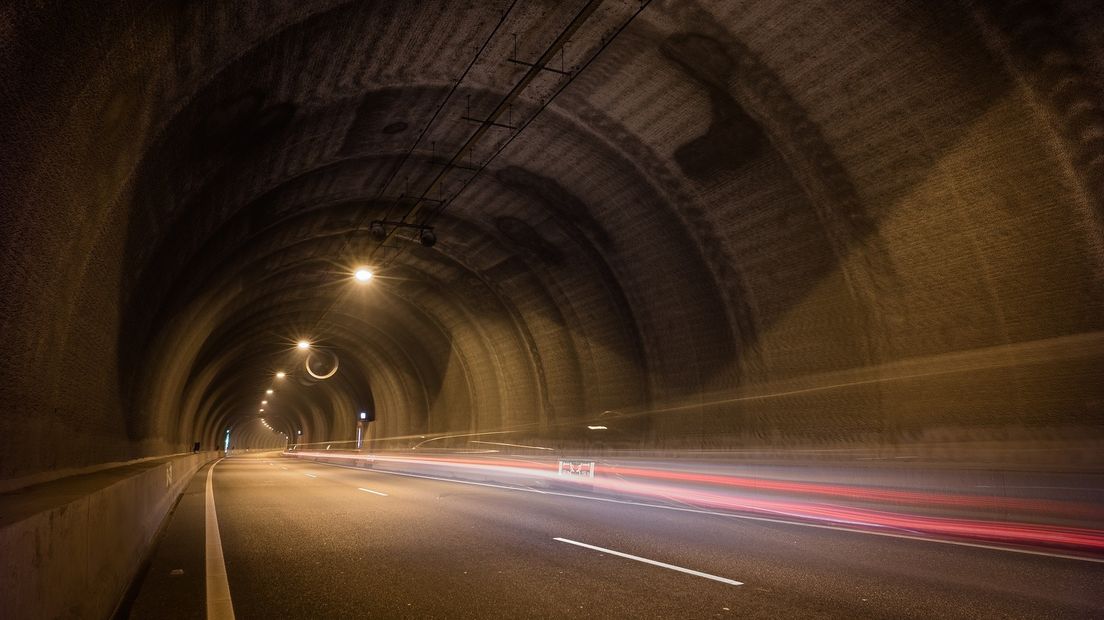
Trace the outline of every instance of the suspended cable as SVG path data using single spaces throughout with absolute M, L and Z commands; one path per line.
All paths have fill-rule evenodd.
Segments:
M 518 0 L 513 0 L 502 14 L 499 20 L 477 50 L 471 61 L 466 66 L 458 79 L 454 81 L 451 87 L 417 137 L 413 144 L 407 149 L 378 190 L 373 202 L 379 202 L 387 190 L 429 131 L 460 85 L 469 74 L 516 6 Z M 345 234 L 341 246 L 338 251 L 338 256 L 343 256 L 370 213 L 365 208 L 365 213 L 357 220 L 351 230 Z M 314 323 L 312 331 L 317 331 L 318 326 L 339 302 L 339 298 L 335 297 Z M 388 235 L 379 243 L 380 247 L 387 242 Z M 375 249 L 369 256 L 374 257 Z M 389 205 L 387 213 L 392 209 Z
M 420 205 L 427 201 L 427 196 L 451 169 L 459 167 L 456 163 L 470 152 L 476 142 L 490 129 L 496 125 L 495 121 L 505 112 L 511 109 L 512 104 L 526 87 L 544 70 L 544 66 L 567 41 L 597 9 L 602 0 L 590 0 L 577 12 L 571 21 L 550 44 L 535 63 L 531 65 L 523 76 L 499 102 L 488 116 L 480 121 L 480 125 L 456 151 L 449 161 L 425 188 L 419 197 L 399 222 L 403 223 L 415 217 L 421 209 Z M 396 256 L 402 252 L 401 247 Z
M 513 142 L 551 103 L 562 92 L 616 39 L 649 4 L 652 0 L 644 0 L 639 7 L 611 36 L 604 40 L 602 44 L 598 49 L 579 69 L 572 73 L 550 97 L 496 150 L 478 168 L 461 186 L 459 190 L 448 200 L 429 212 L 419 224 L 428 226 L 472 183 L 499 154 Z

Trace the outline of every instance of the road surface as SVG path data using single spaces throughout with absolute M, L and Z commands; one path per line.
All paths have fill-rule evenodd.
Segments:
M 277 456 L 224 458 L 214 469 L 212 489 L 230 596 L 236 618 L 376 617 L 381 618 L 817 618 L 1049 618 L 1104 617 L 1104 563 L 797 525 L 329 466 Z M 130 617 L 205 617 L 203 553 L 200 494 L 205 468 L 178 507 Z

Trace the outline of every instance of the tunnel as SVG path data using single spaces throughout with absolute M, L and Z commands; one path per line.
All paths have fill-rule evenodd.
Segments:
M 368 0 L 136 2 L 12 3 L 0 9 L 0 434 L 0 601 L 13 617 L 713 617 L 988 617 L 1091 616 L 1104 610 L 1104 150 L 1104 10 L 1093 0 L 936 0 L 931 2 L 724 0 Z M 1013 594 L 993 584 L 1040 573 L 1067 585 Z M 461 579 L 480 570 L 456 558 L 483 557 L 502 566 L 474 587 Z M 495 551 L 479 551 L 475 525 L 502 534 Z M 352 595 L 328 593 L 336 578 L 373 583 Z M 341 483 L 355 495 L 338 500 L 318 490 Z M 709 557 L 716 540 L 739 547 Z M 513 543 L 535 529 L 541 543 Z

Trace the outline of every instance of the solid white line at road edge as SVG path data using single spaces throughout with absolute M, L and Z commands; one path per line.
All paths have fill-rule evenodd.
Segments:
M 369 489 L 363 488 L 358 487 L 358 490 L 374 494 L 381 496 L 387 497 L 388 495 L 389 494 Z
M 733 580 L 690 569 L 677 566 L 629 554 L 555 536 L 554 540 L 621 557 L 669 569 L 680 572 L 736 586 L 744 585 L 743 582 Z
M 213 493 L 213 472 L 221 458 L 209 470 L 206 483 L 205 537 L 206 563 L 206 584 L 207 616 L 208 620 L 233 620 L 235 617 L 229 589 L 226 569 L 219 531 Z

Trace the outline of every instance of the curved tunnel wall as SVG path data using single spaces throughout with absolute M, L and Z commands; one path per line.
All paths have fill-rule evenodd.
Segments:
M 653 2 L 435 221 L 439 243 L 430 249 L 396 237 L 378 249 L 366 222 L 397 213 L 396 197 L 430 178 L 472 127 L 457 116 L 493 106 L 520 75 L 505 59 L 511 38 L 496 39 L 410 157 L 403 158 L 505 7 L 421 3 L 319 2 L 260 11 L 222 2 L 89 8 L 80 15 L 23 7 L 6 10 L 0 100 L 3 335 L 9 353 L 0 359 L 2 479 L 27 479 L 98 463 L 215 445 L 230 426 L 246 444 L 277 444 L 257 427 L 259 401 L 266 387 L 279 386 L 270 421 L 315 442 L 351 440 L 355 411 L 370 399 L 377 415 L 374 437 L 515 430 L 569 447 L 586 437 L 581 425 L 610 411 L 624 418 L 623 447 L 714 448 L 884 445 L 905 442 L 1101 439 L 1104 307 L 1104 121 L 1101 98 L 1104 20 L 1084 4 L 949 2 L 930 3 L 810 3 L 783 9 L 773 2 Z M 571 16 L 560 4 L 534 2 L 510 14 L 525 52 L 535 55 Z M 334 380 L 303 383 L 300 368 L 280 384 L 272 373 L 299 364 L 292 344 L 303 336 L 336 353 L 342 365 Z M 348 271 L 373 253 L 381 267 L 370 288 L 354 286 Z M 519 117 L 542 104 L 531 94 L 515 103 Z M 607 5 L 610 15 L 631 13 L 632 3 Z

